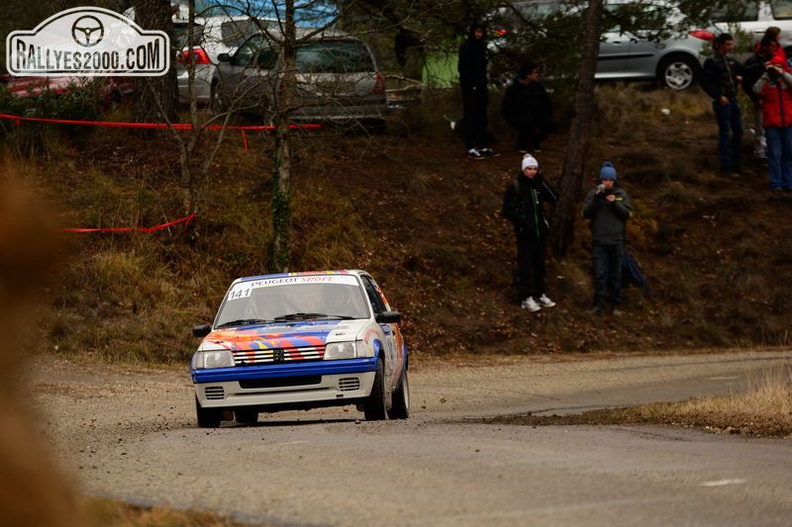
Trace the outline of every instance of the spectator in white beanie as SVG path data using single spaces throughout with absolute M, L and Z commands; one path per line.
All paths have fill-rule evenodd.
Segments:
M 546 267 L 545 263 L 546 249 L 546 241 L 549 231 L 549 224 L 544 215 L 544 203 L 554 203 L 558 200 L 556 191 L 546 183 L 539 169 L 538 161 L 528 153 L 521 160 L 521 170 L 516 179 L 511 182 L 506 189 L 502 212 L 503 216 L 513 224 L 516 238 L 518 267 L 516 283 L 522 308 L 534 312 L 557 305 L 547 296 L 545 288 Z

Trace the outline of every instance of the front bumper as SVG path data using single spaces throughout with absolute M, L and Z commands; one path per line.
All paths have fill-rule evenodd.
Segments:
M 202 370 L 192 370 L 195 392 L 202 408 L 258 407 L 260 411 L 274 411 L 291 408 L 309 408 L 353 404 L 369 396 L 373 386 L 377 362 L 376 358 L 322 361 L 295 364 L 251 366 Z

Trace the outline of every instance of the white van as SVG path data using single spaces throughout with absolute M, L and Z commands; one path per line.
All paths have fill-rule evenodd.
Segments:
M 739 5 L 730 9 L 724 8 L 717 8 L 713 10 L 712 21 L 719 31 L 731 33 L 738 37 L 740 33 L 746 33 L 752 37 L 753 42 L 759 42 L 768 27 L 775 26 L 781 29 L 780 39 L 783 47 L 788 51 L 792 50 L 792 0 L 746 0 Z

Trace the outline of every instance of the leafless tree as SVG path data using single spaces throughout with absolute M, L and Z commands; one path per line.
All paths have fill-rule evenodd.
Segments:
M 556 256 L 564 256 L 573 239 L 573 231 L 575 219 L 577 213 L 576 206 L 581 188 L 585 165 L 585 158 L 594 111 L 594 78 L 596 70 L 603 11 L 603 0 L 590 0 L 585 19 L 585 28 L 579 78 L 574 107 L 574 114 L 567 142 L 567 146 L 560 184 L 560 196 L 552 221 L 552 234 L 551 245 Z

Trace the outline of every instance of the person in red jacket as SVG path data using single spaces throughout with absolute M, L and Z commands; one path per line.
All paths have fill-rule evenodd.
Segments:
M 773 191 L 792 191 L 792 76 L 785 60 L 775 55 L 770 61 L 765 72 L 754 85 L 754 92 L 758 94 L 761 102 L 763 121 L 767 143 L 767 156 L 771 187 Z

